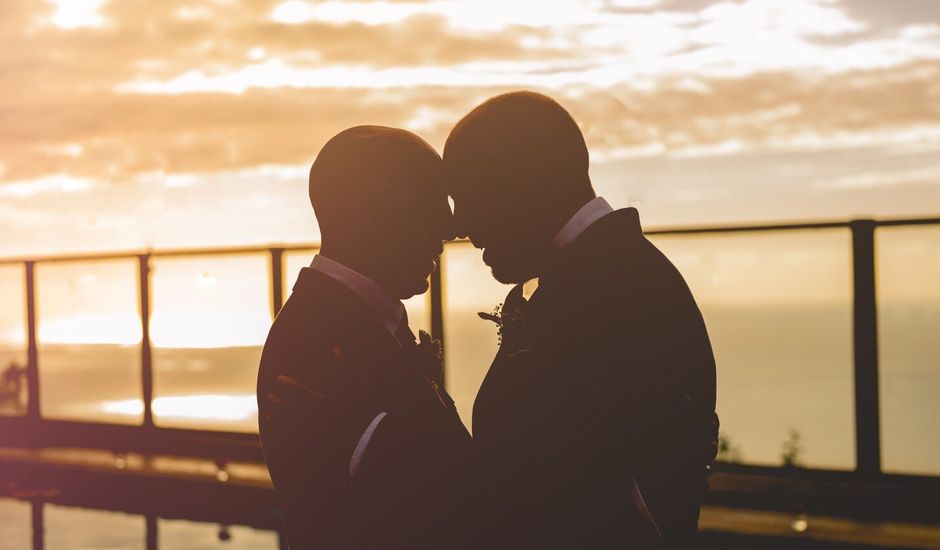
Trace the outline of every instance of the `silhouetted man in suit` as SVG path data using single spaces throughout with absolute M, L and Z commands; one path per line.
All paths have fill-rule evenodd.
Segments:
M 695 532 L 708 464 L 713 457 L 718 419 L 712 421 L 715 402 L 715 363 L 703 319 L 685 282 L 673 265 L 643 235 L 636 209 L 613 210 L 604 199 L 596 196 L 588 175 L 588 152 L 579 127 L 556 101 L 536 93 L 520 92 L 493 97 L 472 111 L 455 126 L 446 143 L 443 158 L 459 235 L 468 235 L 500 282 L 517 284 L 501 307 L 502 344 L 476 399 L 473 412 L 474 443 L 481 458 L 488 492 L 487 509 L 495 510 L 493 532 L 510 548 L 643 548 L 661 544 L 676 548 L 687 544 Z M 522 298 L 522 282 L 538 277 L 538 289 L 528 302 Z M 648 508 L 656 525 L 652 525 L 643 508 Z
M 441 365 L 433 350 L 417 346 L 401 300 L 424 292 L 453 220 L 441 178 L 441 158 L 425 141 L 403 130 L 364 125 L 339 133 L 322 148 L 310 171 L 309 192 L 322 235 L 322 247 L 308 268 L 303 269 L 286 304 L 277 316 L 264 347 L 258 378 L 260 432 L 266 460 L 282 509 L 291 548 L 439 548 L 449 522 L 465 515 L 456 508 L 466 500 L 454 485 L 470 478 L 452 466 L 451 455 L 469 456 L 470 438 L 440 383 Z M 275 387 L 300 390 L 302 407 L 287 408 L 270 394 Z

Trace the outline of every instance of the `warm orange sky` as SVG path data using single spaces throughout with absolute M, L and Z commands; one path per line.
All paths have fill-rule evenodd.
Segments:
M 306 170 L 324 140 L 350 125 L 368 123 L 401 126 L 417 132 L 440 148 L 452 123 L 485 97 L 511 89 L 532 88 L 554 95 L 574 113 L 590 141 L 594 183 L 616 206 L 637 205 L 648 225 L 877 216 L 940 215 L 940 4 L 933 0 L 760 0 L 717 2 L 690 0 L 305 2 L 301 1 L 4 0 L 0 8 L 0 95 L 4 121 L 0 135 L 0 256 L 134 248 L 309 241 L 318 238 L 306 198 Z

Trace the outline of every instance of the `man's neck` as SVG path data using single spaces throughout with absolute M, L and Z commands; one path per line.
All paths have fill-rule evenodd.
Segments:
M 553 253 L 552 244 L 558 234 L 579 211 L 595 197 L 591 196 L 580 200 L 572 201 L 559 205 L 552 215 L 543 222 L 544 231 L 538 244 L 539 247 L 544 249 L 543 254 L 543 260 L 547 260 Z
M 376 266 L 370 260 L 369 255 L 358 251 L 353 251 L 340 247 L 327 245 L 325 242 L 321 247 L 318 253 L 353 270 L 366 277 L 372 280 L 391 296 L 395 295 L 389 291 L 388 285 L 383 276 L 383 271 Z

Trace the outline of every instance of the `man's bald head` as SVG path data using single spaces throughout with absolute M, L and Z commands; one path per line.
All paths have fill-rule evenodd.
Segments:
M 442 159 L 424 139 L 404 130 L 379 126 L 356 126 L 334 136 L 321 150 L 311 168 L 309 179 L 309 196 L 320 227 L 322 242 L 321 252 L 384 284 L 393 295 L 406 297 L 425 291 L 427 277 L 434 268 L 433 260 L 440 254 L 442 241 L 451 237 L 451 213 L 442 179 Z
M 559 192 L 571 191 L 576 194 L 591 188 L 588 176 L 589 154 L 580 128 L 564 107 L 550 97 L 530 91 L 519 91 L 493 97 L 478 106 L 460 120 L 451 132 L 445 145 L 444 158 L 449 172 L 461 174 L 472 173 L 478 175 L 478 180 L 471 183 L 478 185 L 498 180 L 502 186 L 509 182 L 520 191 Z
M 318 220 L 323 238 L 328 239 L 335 234 L 341 238 L 347 233 L 362 234 L 367 228 L 363 224 L 380 224 L 401 215 L 420 190 L 440 185 L 441 158 L 429 144 L 418 136 L 402 129 L 371 125 L 353 127 L 341 132 L 328 141 L 321 150 L 311 168 L 309 178 L 309 197 Z
M 550 242 L 566 221 L 582 206 L 595 196 L 588 173 L 589 155 L 583 136 L 572 116 L 553 99 L 538 93 L 523 91 L 496 96 L 478 106 L 457 123 L 447 140 L 443 156 L 446 177 L 454 204 L 454 216 L 458 234 L 469 236 L 474 245 L 484 249 L 484 261 L 493 268 L 493 275 L 502 282 L 517 283 L 535 276 L 548 255 Z

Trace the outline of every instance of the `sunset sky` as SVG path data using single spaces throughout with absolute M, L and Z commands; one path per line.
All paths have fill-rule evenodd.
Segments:
M 0 137 L 0 256 L 125 249 L 315 241 L 318 233 L 306 199 L 306 169 L 324 142 L 343 128 L 366 123 L 401 126 L 419 133 L 440 149 L 454 121 L 487 96 L 519 88 L 539 89 L 559 99 L 576 117 L 589 139 L 594 185 L 617 206 L 637 205 L 648 226 L 802 219 L 936 215 L 940 211 L 940 3 L 933 0 L 760 0 L 717 2 L 690 0 L 305 2 L 285 1 L 4 0 L 0 8 L 0 95 L 4 121 Z
M 616 207 L 638 206 L 645 227 L 940 216 L 940 0 L 402 0 L 371 2 L 288 0 L 0 0 L 0 260 L 72 253 L 317 242 L 319 235 L 307 197 L 307 168 L 328 138 L 353 125 L 378 124 L 412 129 L 440 150 L 455 121 L 487 97 L 520 88 L 551 94 L 570 110 L 588 138 L 594 187 Z M 654 237 L 654 241 L 681 270 L 701 305 L 718 359 L 722 427 L 742 446 L 749 462 L 776 463 L 780 442 L 794 426 L 805 436 L 810 466 L 852 467 L 852 247 L 848 228 L 826 230 Z M 258 253 L 223 256 L 155 257 L 151 263 L 149 335 L 153 345 L 157 421 L 218 421 L 229 429 L 255 429 L 254 387 L 260 348 L 272 320 L 269 255 Z M 36 321 L 44 416 L 138 422 L 142 415 L 138 344 L 142 341 L 136 258 L 36 264 Z M 940 473 L 934 441 L 908 435 L 936 431 L 940 237 L 934 226 L 878 229 L 876 243 L 886 467 Z M 506 295 L 468 243 L 448 246 L 442 266 L 448 385 L 465 419 L 497 345 L 496 329 L 476 316 Z M 0 265 L 0 365 L 27 360 L 23 265 Z M 305 249 L 284 256 L 285 291 L 314 252 Z M 422 296 L 407 302 L 412 328 L 428 328 L 428 309 Z

